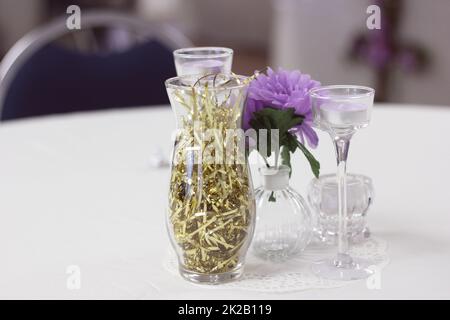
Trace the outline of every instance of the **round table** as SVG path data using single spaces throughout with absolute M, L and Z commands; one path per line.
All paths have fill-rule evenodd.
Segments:
M 107 298 L 154 299 L 315 299 L 320 298 L 331 299 L 450 298 L 450 151 L 448 139 L 450 135 L 450 108 L 440 107 L 385 104 L 375 106 L 371 126 L 355 135 L 350 151 L 348 172 L 363 173 L 373 177 L 376 192 L 374 205 L 369 213 L 369 223 L 373 234 L 388 241 L 391 263 L 382 271 L 380 289 L 370 290 L 364 282 L 355 282 L 341 288 L 274 294 L 215 288 L 190 284 L 169 272 L 162 266 L 169 247 L 165 224 L 165 207 L 167 198 L 169 168 L 155 168 L 150 165 L 151 154 L 160 148 L 166 154 L 170 152 L 174 118 L 168 106 L 45 117 L 2 123 L 0 129 L 0 298 L 102 299 Z M 314 152 L 322 164 L 322 173 L 335 172 L 334 151 L 329 137 L 320 132 L 320 145 Z M 295 155 L 292 185 L 303 194 L 312 177 L 308 165 L 301 155 Z

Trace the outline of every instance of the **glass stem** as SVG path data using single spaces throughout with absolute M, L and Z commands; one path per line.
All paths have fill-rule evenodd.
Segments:
M 347 196 L 346 173 L 346 166 L 348 153 L 350 142 L 350 137 L 346 136 L 347 137 L 336 137 L 334 138 L 337 160 L 337 173 L 338 195 L 338 253 L 335 261 L 335 265 L 342 268 L 351 267 L 353 262 L 348 252 L 347 220 Z

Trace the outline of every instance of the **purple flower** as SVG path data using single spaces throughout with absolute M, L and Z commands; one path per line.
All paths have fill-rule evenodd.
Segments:
M 258 75 L 256 79 L 252 81 L 249 87 L 248 96 L 243 117 L 243 126 L 245 131 L 250 128 L 250 121 L 253 117 L 253 113 L 260 110 L 265 107 L 270 107 L 278 109 L 290 108 L 294 108 L 297 115 L 305 117 L 301 124 L 291 130 L 298 136 L 300 141 L 304 144 L 306 139 L 309 145 L 314 148 L 318 143 L 318 136 L 312 128 L 313 117 L 311 107 L 311 102 L 308 93 L 311 89 L 320 86 L 320 82 L 311 79 L 310 75 L 300 73 L 299 71 L 288 71 L 281 69 L 275 72 L 270 68 L 268 68 L 267 75 L 263 74 Z
M 366 48 L 364 53 L 366 56 L 370 64 L 376 68 L 380 69 L 388 65 L 392 57 L 393 53 L 388 43 L 387 36 L 381 32 L 374 32 Z

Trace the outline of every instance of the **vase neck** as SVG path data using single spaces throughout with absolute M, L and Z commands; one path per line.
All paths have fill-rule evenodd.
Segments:
M 283 165 L 278 167 L 264 167 L 259 170 L 262 178 L 262 184 L 264 189 L 272 191 L 281 190 L 287 188 L 289 185 L 289 175 L 290 171 L 289 167 Z

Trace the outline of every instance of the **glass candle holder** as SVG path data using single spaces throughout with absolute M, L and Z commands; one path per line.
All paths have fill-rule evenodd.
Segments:
M 347 176 L 346 171 L 350 141 L 356 132 L 369 126 L 375 93 L 374 89 L 368 87 L 349 85 L 333 85 L 312 89 L 310 92 L 315 126 L 329 134 L 335 146 L 337 165 L 338 205 L 338 230 L 337 253 L 334 258 L 319 261 L 313 265 L 313 272 L 323 278 L 337 280 L 354 280 L 368 278 L 373 272 L 370 268 L 372 262 L 349 255 L 349 249 L 347 233 Z
M 338 235 L 338 187 L 336 174 L 323 175 L 318 179 L 313 179 L 308 187 L 308 200 L 312 209 L 314 224 L 314 234 L 319 240 L 328 244 L 336 244 Z M 370 237 L 370 231 L 367 225 L 367 213 L 373 202 L 374 192 L 372 181 L 369 177 L 362 175 L 349 173 L 347 176 L 347 214 L 346 219 L 348 240 L 354 243 L 358 243 Z
M 177 74 L 178 76 L 191 75 L 202 75 L 222 73 L 223 74 L 231 74 L 233 54 L 233 50 L 228 48 L 218 47 L 195 47 L 191 48 L 187 48 L 179 49 L 174 51 L 174 57 Z

